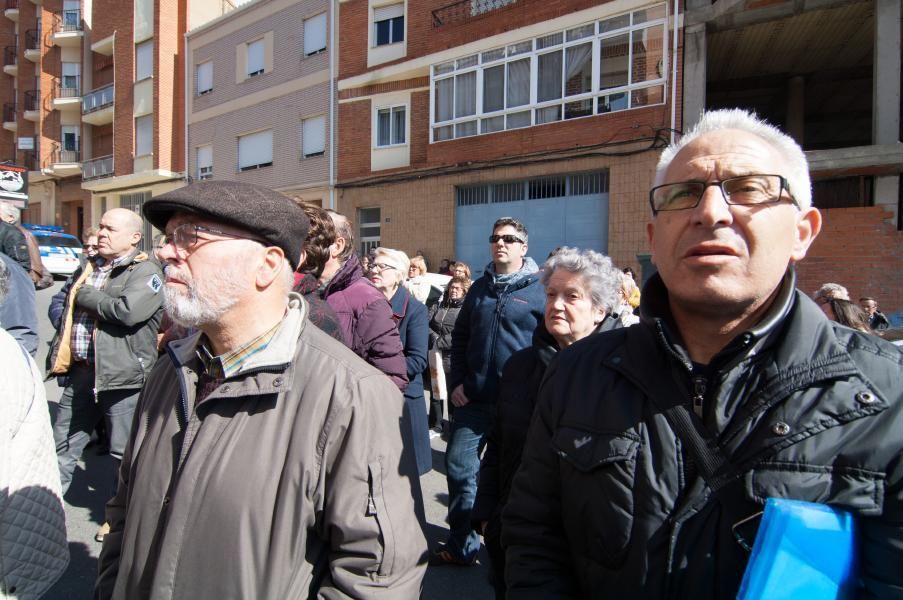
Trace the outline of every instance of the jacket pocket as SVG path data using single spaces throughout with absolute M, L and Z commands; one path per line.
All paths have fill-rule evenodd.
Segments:
M 763 505 L 767 497 L 787 498 L 831 505 L 864 516 L 881 516 L 883 509 L 885 474 L 853 467 L 809 465 L 789 462 L 772 462 L 758 465 L 746 474 L 745 480 L 747 497 Z
M 623 560 L 630 540 L 634 519 L 634 501 L 633 494 L 637 456 L 640 443 L 639 438 L 626 433 L 607 433 L 562 426 L 555 434 L 552 444 L 561 458 L 562 506 L 562 517 L 568 537 L 585 559 L 598 562 L 609 568 L 617 567 Z
M 368 463 L 369 477 L 369 493 L 367 511 L 367 515 L 374 518 L 379 531 L 378 547 L 374 549 L 378 563 L 377 576 L 387 576 L 393 572 L 396 546 L 395 538 L 383 489 L 383 482 L 382 469 L 380 463 Z

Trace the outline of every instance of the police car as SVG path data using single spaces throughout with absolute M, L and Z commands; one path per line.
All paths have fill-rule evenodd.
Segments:
M 77 237 L 64 233 L 63 228 L 58 226 L 24 224 L 23 226 L 33 234 L 38 242 L 42 263 L 49 272 L 54 275 L 70 275 L 79 267 L 82 250 L 82 245 Z

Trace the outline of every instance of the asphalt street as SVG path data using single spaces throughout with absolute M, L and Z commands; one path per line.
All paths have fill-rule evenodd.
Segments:
M 94 540 L 94 536 L 103 519 L 104 506 L 109 488 L 109 474 L 112 467 L 109 457 L 96 455 L 96 446 L 91 446 L 85 452 L 74 475 L 71 486 L 65 498 L 65 504 L 70 555 L 70 564 L 63 576 L 45 596 L 45 600 L 86 600 L 91 598 L 101 544 Z M 430 567 L 425 578 L 422 599 L 427 600 L 488 600 L 494 597 L 488 578 L 488 559 L 484 549 L 480 556 L 480 564 L 474 567 Z M 434 470 L 421 478 L 427 522 L 426 534 L 431 548 L 445 540 L 447 533 L 446 515 L 447 491 L 444 470 L 444 456 L 445 444 L 439 437 L 432 441 Z M 46 314 L 50 299 L 63 285 L 58 280 L 52 287 L 37 292 L 37 306 L 41 343 L 37 358 L 39 366 L 43 368 L 48 344 L 54 334 Z M 44 383 L 52 418 L 62 391 L 54 379 Z

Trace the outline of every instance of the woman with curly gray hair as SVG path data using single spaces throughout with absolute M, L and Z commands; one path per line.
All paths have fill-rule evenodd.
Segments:
M 619 305 L 620 273 L 608 257 L 594 251 L 563 247 L 550 256 L 543 266 L 541 281 L 546 291 L 546 304 L 543 321 L 534 332 L 532 346 L 513 354 L 504 367 L 500 385 L 495 424 L 487 439 L 486 451 L 481 465 L 477 495 L 471 515 L 473 527 L 483 534 L 495 574 L 496 598 L 505 598 L 504 569 L 504 550 L 500 543 L 501 513 L 507 501 L 512 479 L 520 463 L 527 430 L 546 368 L 558 351 L 589 335 L 622 326 L 613 311 Z

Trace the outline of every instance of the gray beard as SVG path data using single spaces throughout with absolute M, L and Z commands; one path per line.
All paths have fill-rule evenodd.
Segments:
M 180 280 L 184 281 L 187 289 L 183 290 L 164 285 L 164 309 L 176 323 L 186 327 L 197 327 L 218 322 L 238 301 L 242 289 L 235 272 L 223 269 L 219 272 L 211 274 L 210 279 L 217 282 L 216 290 L 207 290 L 205 285 L 200 284 L 195 280 L 180 273 Z

